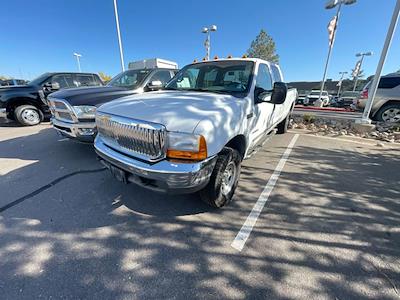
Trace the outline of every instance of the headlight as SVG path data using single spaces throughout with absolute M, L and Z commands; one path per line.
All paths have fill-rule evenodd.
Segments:
M 94 119 L 95 117 L 96 107 L 94 106 L 73 106 L 74 111 L 76 115 L 79 118 L 86 119 Z
M 173 132 L 168 132 L 168 144 L 167 157 L 170 158 L 184 159 L 193 160 L 202 160 L 207 158 L 207 148 L 205 138 L 201 135 L 197 135 L 185 133 Z

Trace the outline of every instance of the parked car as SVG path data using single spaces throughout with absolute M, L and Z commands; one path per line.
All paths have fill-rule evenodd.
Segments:
M 28 81 L 21 79 L 7 79 L 3 80 L 0 80 L 0 86 L 11 86 L 24 85 L 28 83 Z
M 360 91 L 346 91 L 342 93 L 336 102 L 336 105 L 334 106 L 341 107 L 349 107 L 353 104 L 354 100 L 358 98 L 360 95 Z
M 400 73 L 394 73 L 381 77 L 371 110 L 371 118 L 376 121 L 387 122 L 400 122 Z M 364 110 L 368 97 L 369 93 L 369 89 L 372 82 L 368 82 L 361 93 L 360 97 L 354 101 L 356 106 L 360 110 Z
M 306 96 L 305 94 L 299 94 L 297 100 L 296 99 L 296 104 L 300 105 L 304 105 L 304 100 Z
M 307 94 L 306 96 L 303 102 L 304 102 L 304 105 L 314 105 L 314 102 L 319 99 L 320 93 L 320 91 L 318 90 L 314 90 Z M 327 91 L 323 91 L 321 97 L 322 102 L 323 100 L 323 106 L 328 106 L 330 102 L 330 97 Z
M 29 84 L 22 86 L 0 87 L 0 113 L 10 119 L 18 121 L 22 125 L 26 126 L 39 124 L 44 118 L 50 116 L 50 112 L 47 103 L 47 96 L 51 93 L 61 89 L 76 87 L 99 86 L 104 85 L 97 74 L 87 73 L 78 73 L 58 72 L 56 73 L 46 73 L 33 80 Z
M 116 76 L 106 85 L 102 87 L 79 89 L 73 89 L 56 92 L 49 96 L 49 103 L 53 116 L 51 120 L 54 128 L 62 135 L 69 138 L 84 142 L 93 142 L 95 135 L 97 134 L 95 122 L 95 114 L 96 108 L 102 104 L 124 96 L 157 90 L 161 88 L 179 71 L 175 69 L 153 68 L 149 69 L 128 70 Z
M 132 182 L 146 188 L 163 192 L 191 193 L 199 191 L 202 199 L 211 206 L 222 207 L 231 200 L 238 182 L 242 160 L 251 156 L 268 138 L 275 128 L 280 135 L 287 131 L 290 115 L 297 97 L 297 90 L 287 88 L 278 65 L 259 59 L 235 59 L 231 58 L 190 64 L 182 69 L 166 86 L 164 90 L 125 97 L 105 104 L 97 108 L 96 121 L 98 132 L 94 145 L 101 162 L 110 169 L 116 178 L 124 182 Z

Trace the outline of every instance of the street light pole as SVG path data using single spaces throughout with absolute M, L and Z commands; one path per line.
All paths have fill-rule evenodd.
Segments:
M 368 98 L 360 123 L 366 124 L 370 124 L 372 122 L 369 118 L 372 106 L 376 93 L 380 79 L 381 73 L 387 56 L 388 50 L 391 44 L 398 20 L 400 11 L 400 0 L 397 0 L 396 4 L 389 27 L 380 59 L 368 94 Z
M 354 80 L 354 84 L 353 91 L 357 90 L 356 89 L 359 75 L 362 69 L 362 65 L 364 57 L 365 56 L 370 56 L 374 54 L 371 52 L 366 52 L 364 53 L 357 53 L 356 56 L 359 57 L 361 56 L 359 67 L 359 69 L 356 75 Z
M 204 44 L 206 48 L 206 60 L 209 60 L 210 58 L 210 52 L 211 42 L 210 40 L 211 36 L 211 32 L 214 31 L 214 32 L 217 31 L 217 27 L 216 25 L 212 25 L 209 27 L 205 27 L 202 29 L 202 33 L 206 33 L 207 35 L 207 37 Z
M 341 77 L 339 83 L 340 81 L 339 89 L 338 87 L 337 97 L 339 97 L 342 85 L 342 82 L 345 74 L 349 73 L 347 72 L 339 72 L 340 75 L 341 73 Z
M 117 0 L 114 0 L 114 7 L 116 23 L 117 31 L 119 46 L 120 55 L 121 67 L 122 71 L 125 71 L 124 60 L 122 45 L 121 36 L 120 32 L 119 19 L 117 5 Z
M 80 59 L 80 58 L 82 55 L 77 53 L 73 53 L 73 54 L 76 58 L 77 59 L 78 71 L 81 72 Z

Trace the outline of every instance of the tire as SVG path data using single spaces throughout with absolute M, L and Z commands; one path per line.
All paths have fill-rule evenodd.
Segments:
M 400 124 L 400 103 L 392 103 L 394 104 L 390 104 L 382 106 L 378 111 L 375 116 L 376 121 L 385 122 L 392 122 L 394 123 L 399 122 Z
M 220 208 L 224 206 L 230 202 L 232 198 L 239 181 L 242 160 L 238 151 L 229 147 L 225 147 L 219 154 L 213 171 L 209 182 L 207 186 L 199 192 L 201 200 L 213 207 Z M 224 183 L 224 179 L 229 181 Z
M 277 126 L 277 134 L 285 134 L 288 130 L 289 123 L 290 119 L 290 113 L 289 113 L 284 120 L 281 121 Z
M 39 109 L 34 106 L 30 105 L 22 105 L 17 107 L 16 106 L 14 113 L 15 118 L 21 125 L 26 126 L 31 126 L 39 124 L 43 119 L 43 114 Z

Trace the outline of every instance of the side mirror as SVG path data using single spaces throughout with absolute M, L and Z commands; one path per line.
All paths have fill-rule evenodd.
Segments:
M 161 81 L 157 80 L 154 80 L 156 81 L 152 81 L 147 84 L 147 87 L 148 89 L 153 91 L 161 89 L 163 87 L 163 83 Z
M 265 90 L 264 89 L 260 87 L 256 87 L 255 90 L 255 102 L 256 104 L 264 102 L 269 102 L 270 100 L 271 95 L 271 91 Z
M 275 82 L 273 88 L 270 102 L 274 104 L 281 104 L 285 102 L 287 94 L 288 88 L 286 83 L 280 82 Z
M 43 85 L 43 86 L 45 89 L 53 91 L 61 89 L 60 88 L 60 86 L 58 82 L 48 82 Z
M 51 83 L 51 89 L 54 90 L 59 90 L 60 88 L 60 84 L 58 82 L 55 82 Z

